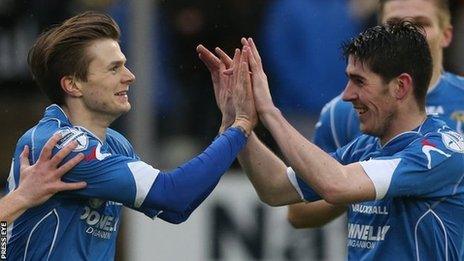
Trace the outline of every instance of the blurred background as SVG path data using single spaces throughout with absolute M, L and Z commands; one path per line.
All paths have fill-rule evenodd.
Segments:
M 138 78 L 129 94 L 134 110 L 119 119 L 112 127 L 127 135 L 142 158 L 159 169 L 170 169 L 189 159 L 204 149 L 216 135 L 220 124 L 220 115 L 215 103 L 209 72 L 196 55 L 195 48 L 200 42 L 209 48 L 218 46 L 230 53 L 240 45 L 240 37 L 253 37 L 261 53 L 274 99 L 289 120 L 309 139 L 322 106 L 342 91 L 345 85 L 344 62 L 339 53 L 340 43 L 367 27 L 375 24 L 376 0 L 200 0 L 194 1 L 176 0 L 0 0 L 0 127 L 0 185 L 4 186 L 8 175 L 12 156 L 17 139 L 38 121 L 49 102 L 32 81 L 26 63 L 27 53 L 38 34 L 48 27 L 84 10 L 96 10 L 108 13 L 120 24 L 122 33 L 121 46 L 128 59 L 128 66 Z M 119 238 L 117 260 L 238 260 L 343 260 L 345 255 L 345 228 L 295 231 L 285 220 L 286 208 L 271 208 L 259 203 L 256 194 L 236 163 L 233 168 L 221 181 L 217 189 L 186 223 L 177 226 L 166 224 L 159 220 L 153 221 L 133 211 L 126 211 Z M 455 33 L 452 46 L 445 51 L 445 70 L 464 75 L 464 0 L 451 0 Z M 270 147 L 276 148 L 268 133 L 258 126 L 258 132 Z

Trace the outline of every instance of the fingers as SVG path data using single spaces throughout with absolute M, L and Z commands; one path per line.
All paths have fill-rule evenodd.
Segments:
M 254 42 L 252 39 L 253 38 L 248 38 L 248 43 L 251 49 L 251 51 L 254 57 L 256 62 L 258 65 L 258 66 L 262 67 L 261 64 L 261 58 Z
M 237 82 L 238 73 L 240 61 L 240 50 L 238 49 L 236 49 L 234 54 L 233 63 L 232 71 L 233 77 L 232 77 L 234 84 Z
M 50 161 L 50 164 L 53 166 L 58 166 L 59 163 L 63 161 L 63 159 L 67 156 L 77 147 L 78 143 L 74 140 L 70 142 L 63 148 L 54 155 Z
M 251 49 L 250 47 L 249 63 L 251 70 L 251 71 L 254 75 L 258 75 L 257 74 L 260 68 L 256 60 L 255 61 L 255 57 L 252 53 Z
M 249 74 L 250 76 L 249 65 L 249 59 L 251 55 L 251 52 L 249 47 L 245 46 L 243 49 L 242 56 L 243 58 L 241 63 L 242 67 L 241 68 L 241 72 L 245 78 L 244 80 L 246 81 L 250 79 Z M 251 82 L 250 80 L 249 82 Z
M 69 171 L 81 161 L 83 160 L 85 156 L 84 155 L 83 153 L 80 153 L 74 157 L 70 160 L 68 161 L 57 169 L 57 175 L 61 177 L 62 176 Z
M 232 67 L 230 68 L 229 68 L 223 72 L 224 74 L 229 76 L 234 74 L 233 73 L 234 68 Z
M 218 70 L 221 62 L 222 61 L 218 58 L 211 52 L 205 47 L 202 45 L 198 45 L 196 49 L 197 52 L 199 57 L 210 71 L 217 70 Z
M 237 74 L 237 84 L 239 84 L 241 85 L 236 88 L 238 89 L 243 89 L 243 85 L 245 81 L 245 77 L 243 73 L 243 69 L 245 65 L 244 64 L 245 55 L 242 52 L 242 55 L 240 57 L 239 65 L 235 67 L 239 67 L 238 68 L 237 72 L 234 72 L 234 74 Z
M 62 182 L 55 188 L 56 190 L 56 192 L 62 191 L 75 190 L 85 188 L 87 185 L 87 183 L 82 181 L 83 182 L 79 182 L 69 183 Z
M 29 158 L 29 149 L 28 145 L 25 145 L 23 150 L 20 155 L 20 173 L 23 173 L 23 170 L 28 167 L 30 167 Z
M 249 46 L 249 43 L 246 38 L 242 37 L 241 40 L 242 45 L 245 46 Z
M 217 47 L 216 46 L 215 51 L 216 53 L 219 57 L 221 61 L 225 64 L 227 69 L 228 69 L 233 65 L 233 61 L 221 48 Z
M 48 140 L 42 149 L 38 161 L 41 162 L 46 161 L 51 158 L 52 152 L 52 151 L 55 146 L 62 137 L 62 135 L 58 133 L 56 133 Z

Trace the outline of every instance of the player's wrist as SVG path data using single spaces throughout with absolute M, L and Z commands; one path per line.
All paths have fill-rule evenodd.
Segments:
M 236 119 L 232 125 L 230 126 L 238 129 L 244 133 L 246 137 L 248 137 L 250 136 L 252 132 L 254 127 L 251 121 L 244 119 L 238 118 L 240 119 Z
M 283 116 L 280 110 L 276 107 L 269 107 L 269 108 L 262 110 L 258 112 L 258 116 L 260 120 L 266 127 L 268 126 L 268 122 L 272 120 Z
M 27 194 L 27 192 L 22 190 L 20 186 L 19 188 L 11 192 L 11 197 L 14 199 L 15 203 L 15 204 L 18 208 L 23 209 L 29 208 L 33 206 L 33 202 L 30 198 L 26 196 Z
M 230 127 L 231 127 L 231 126 L 234 122 L 234 120 L 233 119 L 229 119 L 225 120 L 223 119 L 221 123 L 221 125 L 219 129 L 219 134 L 223 133 L 224 131 Z

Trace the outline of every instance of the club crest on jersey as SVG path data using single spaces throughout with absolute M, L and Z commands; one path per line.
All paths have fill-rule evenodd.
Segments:
M 74 140 L 78 143 L 77 147 L 72 151 L 77 152 L 79 152 L 87 149 L 89 142 L 89 140 L 86 134 L 82 131 L 71 128 L 64 128 L 66 129 L 59 130 L 57 133 L 61 134 L 62 137 L 55 146 L 56 147 L 60 149 L 64 147 L 69 143 Z
M 431 164 L 432 160 L 431 156 L 431 152 L 436 152 L 447 157 L 450 157 L 451 155 L 446 153 L 443 151 L 437 148 L 435 144 L 431 143 L 428 139 L 424 139 L 422 142 L 422 152 L 426 155 L 428 163 L 427 165 L 428 169 L 431 169 Z
M 454 131 L 448 130 L 444 131 L 439 131 L 442 136 L 442 140 L 444 144 L 449 150 L 460 153 L 464 153 L 464 139 L 462 135 Z

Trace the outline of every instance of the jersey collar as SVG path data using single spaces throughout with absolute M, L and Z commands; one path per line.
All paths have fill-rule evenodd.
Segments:
M 436 121 L 437 121 L 436 117 L 428 115 L 423 123 L 411 131 L 407 131 L 399 134 L 394 137 L 382 146 L 380 144 L 380 140 L 377 138 L 378 147 L 382 149 L 382 150 L 386 150 L 395 152 L 401 150 L 410 143 L 412 139 L 416 139 L 420 137 L 434 129 Z
M 58 120 L 60 122 L 60 126 L 70 126 L 87 133 L 92 136 L 96 139 L 102 144 L 104 144 L 104 142 L 97 137 L 99 136 L 97 136 L 89 130 L 81 126 L 76 126 L 72 125 L 68 117 L 64 111 L 60 106 L 56 104 L 52 104 L 45 109 L 44 118 L 50 118 Z
M 62 123 L 64 123 L 67 125 L 71 125 L 71 124 L 68 117 L 61 107 L 60 106 L 56 104 L 52 104 L 45 109 L 44 118 L 54 118 L 58 120 Z

